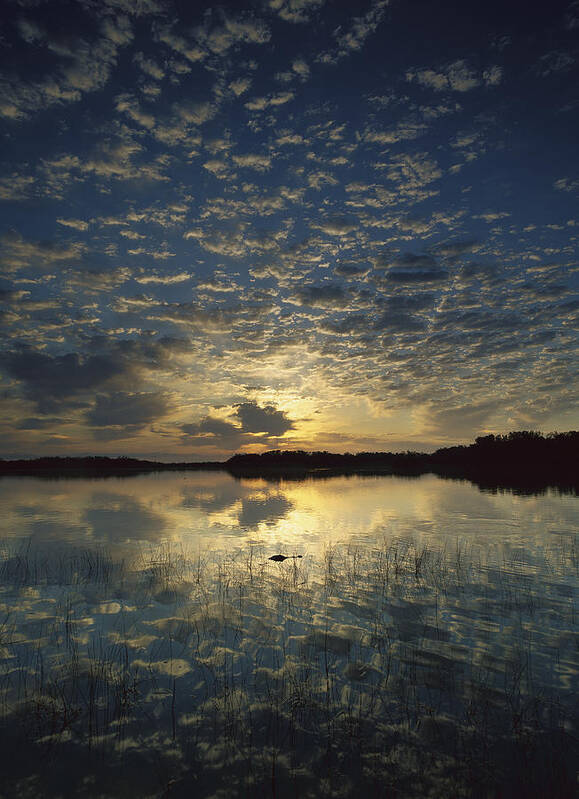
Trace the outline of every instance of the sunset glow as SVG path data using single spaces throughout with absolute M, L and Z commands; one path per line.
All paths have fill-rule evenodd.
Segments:
M 4 5 L 0 111 L 2 134 L 0 292 L 4 336 L 0 360 L 2 458 L 86 454 L 131 455 L 169 460 L 214 460 L 268 449 L 423 450 L 515 429 L 564 430 L 576 427 L 577 253 L 579 175 L 577 158 L 579 9 L 577 2 L 456 4 L 395 0 L 254 0 L 244 3 L 184 3 L 171 0 L 8 1 Z

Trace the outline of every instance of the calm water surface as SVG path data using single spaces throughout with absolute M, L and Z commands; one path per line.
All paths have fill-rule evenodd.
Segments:
M 578 500 L 552 492 L 537 496 L 482 493 L 469 483 L 435 478 L 355 477 L 300 481 L 235 480 L 223 472 L 170 472 L 129 478 L 43 480 L 23 477 L 0 479 L 0 725 L 5 797 L 358 796 L 369 791 L 376 796 L 573 796 L 576 790 L 578 637 L 576 619 Z M 276 563 L 268 559 L 276 554 L 303 556 Z

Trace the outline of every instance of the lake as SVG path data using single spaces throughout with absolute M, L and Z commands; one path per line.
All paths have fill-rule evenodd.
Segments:
M 484 493 L 466 481 L 444 480 L 431 475 L 416 478 L 356 476 L 300 480 L 236 479 L 222 472 L 165 472 L 123 478 L 50 480 L 22 477 L 0 479 L 0 724 L 3 797 L 345 797 L 574 796 L 577 786 L 578 648 L 576 596 L 579 574 L 577 497 L 552 491 L 538 495 Z

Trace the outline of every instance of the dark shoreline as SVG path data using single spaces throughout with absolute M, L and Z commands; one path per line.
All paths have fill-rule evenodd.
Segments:
M 472 445 L 443 448 L 430 454 L 411 452 L 400 453 L 380 452 L 344 453 L 293 451 L 272 451 L 257 455 L 237 454 L 223 462 L 181 462 L 167 463 L 123 457 L 115 458 L 97 456 L 76 458 L 52 457 L 27 460 L 0 460 L 0 476 L 31 476 L 55 479 L 74 477 L 119 477 L 163 471 L 224 471 L 236 478 L 262 478 L 269 481 L 319 479 L 350 475 L 418 477 L 430 473 L 446 478 L 468 480 L 486 491 L 511 490 L 521 493 L 537 493 L 552 488 L 566 493 L 579 494 L 579 433 L 574 431 L 544 435 L 530 431 L 517 431 L 506 435 L 478 437 Z

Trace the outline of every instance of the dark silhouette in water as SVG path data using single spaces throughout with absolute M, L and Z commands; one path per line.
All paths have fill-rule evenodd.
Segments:
M 236 454 L 225 462 L 181 463 L 162 463 L 131 458 L 89 457 L 47 457 L 30 460 L 0 460 L 0 475 L 30 475 L 54 478 L 124 476 L 163 470 L 215 470 L 226 471 L 236 477 L 262 477 L 269 480 L 319 478 L 341 475 L 397 475 L 415 477 L 428 473 L 456 479 L 468 479 L 486 491 L 510 490 L 520 493 L 539 493 L 551 488 L 575 494 L 579 493 L 579 431 L 543 434 L 533 431 L 516 431 L 503 435 L 490 435 L 478 437 L 473 444 L 441 448 L 430 454 L 410 451 L 399 453 L 385 452 L 333 453 L 325 451 L 271 451 L 260 454 Z
M 257 455 L 238 454 L 228 460 L 224 467 L 237 477 L 263 476 L 267 479 L 284 479 L 356 474 L 376 475 L 387 474 L 414 477 L 429 473 L 445 477 L 470 480 L 484 490 L 493 491 L 505 489 L 521 493 L 539 493 L 550 487 L 573 493 L 579 493 L 579 432 L 551 433 L 545 436 L 535 431 L 517 431 L 502 435 L 489 435 L 477 438 L 473 444 L 441 448 L 430 454 L 408 451 L 404 453 L 380 452 L 368 452 L 337 454 L 328 452 L 272 451 Z
M 268 559 L 276 562 L 282 562 L 286 560 L 287 559 L 298 559 L 304 557 L 301 555 L 297 555 L 287 556 L 279 554 L 272 556 Z

